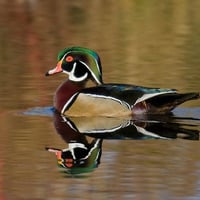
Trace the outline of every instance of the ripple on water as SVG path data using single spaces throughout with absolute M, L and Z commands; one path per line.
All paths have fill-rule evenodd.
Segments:
M 38 116 L 52 116 L 55 110 L 54 107 L 48 106 L 50 107 L 38 107 L 30 108 L 25 111 L 24 111 L 21 113 L 25 115 Z

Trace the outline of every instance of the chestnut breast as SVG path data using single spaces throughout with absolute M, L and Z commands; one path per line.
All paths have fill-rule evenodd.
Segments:
M 82 89 L 84 88 L 84 84 L 76 83 L 73 82 L 69 80 L 66 81 L 59 86 L 55 93 L 54 98 L 54 106 L 58 112 L 61 112 L 62 109 L 65 104 L 74 94 L 78 92 Z

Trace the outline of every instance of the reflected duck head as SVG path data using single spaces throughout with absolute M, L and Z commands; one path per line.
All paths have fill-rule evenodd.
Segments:
M 91 172 L 96 168 L 97 168 L 100 162 L 102 144 L 102 140 L 100 139 L 94 139 L 92 143 L 88 146 L 87 146 L 82 143 L 73 142 L 75 143 L 69 143 L 67 149 L 61 149 L 51 148 L 47 147 L 46 149 L 47 151 L 55 153 L 57 160 L 58 166 L 64 169 L 63 173 L 64 172 L 68 174 L 79 174 Z
M 57 59 L 58 63 L 57 63 L 56 67 L 50 70 L 46 73 L 46 76 L 53 75 L 62 72 L 68 74 L 69 78 L 70 81 L 77 82 L 81 82 L 85 81 L 89 79 L 93 80 L 96 84 L 96 85 L 100 85 L 103 83 L 102 78 L 102 71 L 100 59 L 97 53 L 89 49 L 81 47 L 69 47 L 71 48 L 66 48 L 63 50 L 59 52 Z

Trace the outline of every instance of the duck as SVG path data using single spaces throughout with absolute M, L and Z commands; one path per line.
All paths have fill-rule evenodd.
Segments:
M 57 66 L 47 71 L 45 76 L 51 76 L 60 73 L 67 74 L 68 78 L 64 80 L 56 90 L 54 97 L 53 104 L 56 111 L 64 116 L 81 117 L 90 117 L 94 116 L 105 117 L 131 117 L 144 115 L 159 114 L 157 115 L 171 113 L 171 111 L 179 105 L 187 101 L 196 99 L 200 96 L 198 92 L 180 93 L 175 89 L 155 88 L 119 83 L 104 83 L 102 76 L 102 67 L 99 55 L 93 50 L 83 47 L 74 46 L 63 49 L 59 52 L 57 58 Z M 88 86 L 89 81 L 94 85 Z

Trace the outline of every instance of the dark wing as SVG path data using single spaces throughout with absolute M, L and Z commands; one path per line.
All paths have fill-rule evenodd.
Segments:
M 150 98 L 164 94 L 171 93 L 176 93 L 176 90 L 172 89 L 149 88 L 147 87 L 137 86 L 125 84 L 106 84 L 95 87 L 92 87 L 83 89 L 81 92 L 82 93 L 94 95 L 98 95 L 106 98 L 111 97 L 127 103 L 131 106 L 136 104 L 139 102 L 144 101 Z

